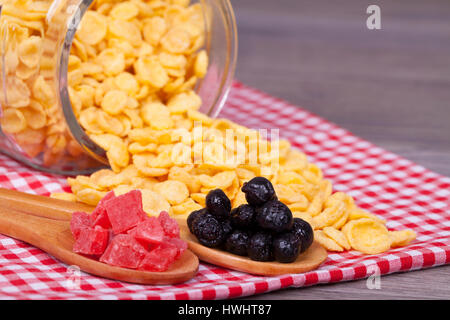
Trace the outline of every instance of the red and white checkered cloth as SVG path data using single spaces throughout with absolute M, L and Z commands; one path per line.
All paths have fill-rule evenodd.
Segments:
M 227 104 L 220 116 L 226 117 L 244 125 L 255 128 L 279 128 L 281 137 L 289 139 L 293 146 L 305 151 L 311 160 L 322 168 L 326 177 L 332 180 L 335 190 L 347 192 L 354 197 L 358 205 L 387 219 L 389 229 L 412 228 L 418 233 L 417 240 L 407 247 L 394 249 L 380 255 L 363 255 L 355 251 L 340 253 L 331 253 L 325 263 L 318 269 L 311 272 L 273 277 L 255 276 L 202 263 L 195 278 L 183 284 L 172 286 L 145 286 L 109 280 L 82 273 L 78 289 L 68 285 L 73 274 L 68 267 L 40 250 L 22 242 L 0 235 L 0 299 L 222 299 L 253 295 L 288 287 L 295 287 L 365 278 L 378 271 L 382 274 L 421 269 L 450 263 L 450 178 L 444 177 L 356 137 L 350 133 L 304 110 L 235 82 Z M 27 168 L 0 154 L 0 186 L 32 193 L 46 195 L 52 192 L 69 191 L 64 177 L 50 175 Z

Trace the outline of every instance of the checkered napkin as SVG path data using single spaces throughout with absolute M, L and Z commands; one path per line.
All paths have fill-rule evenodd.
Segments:
M 255 276 L 202 263 L 195 278 L 183 284 L 172 286 L 149 286 L 132 284 L 100 278 L 81 272 L 79 279 L 75 269 L 58 261 L 44 252 L 25 243 L 0 235 L 0 298 L 5 299 L 222 299 L 253 295 L 288 287 L 298 287 L 364 278 L 376 273 L 383 274 L 421 269 L 450 263 L 450 178 L 444 177 L 356 137 L 350 133 L 304 110 L 235 82 L 225 107 L 220 116 L 228 118 L 248 127 L 259 128 L 279 128 L 281 137 L 289 139 L 293 146 L 305 151 L 311 160 L 322 168 L 326 177 L 332 181 L 336 191 L 344 191 L 354 197 L 358 205 L 383 217 L 388 221 L 387 228 L 396 230 L 411 228 L 418 232 L 417 240 L 407 247 L 394 249 L 380 255 L 363 255 L 355 251 L 329 254 L 328 258 L 320 268 L 311 272 L 273 277 Z M 70 191 L 64 177 L 45 174 L 23 166 L 0 154 L 0 186 L 31 193 L 46 195 L 52 192 Z

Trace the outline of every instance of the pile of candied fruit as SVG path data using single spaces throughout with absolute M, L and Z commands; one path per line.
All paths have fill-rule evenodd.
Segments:
M 299 255 L 310 247 L 314 238 L 313 230 L 309 223 L 299 218 L 294 218 L 288 206 L 278 200 L 276 193 L 271 182 L 263 177 L 256 177 L 243 184 L 242 190 L 248 203 L 231 210 L 231 202 L 224 192 L 220 189 L 211 190 L 206 197 L 206 207 L 192 212 L 189 216 L 187 221 L 189 229 L 197 238 L 202 245 L 213 248 L 220 248 L 237 255 L 246 256 L 255 261 L 271 261 L 275 260 L 282 263 L 289 263 L 295 261 Z
M 187 248 L 187 243 L 179 238 L 180 231 L 177 222 L 169 216 L 167 212 L 161 212 L 158 217 L 149 217 L 142 208 L 142 194 L 138 189 L 125 194 L 117 196 L 112 192 L 108 193 L 99 203 L 91 214 L 83 212 L 74 212 L 70 223 L 71 231 L 75 240 L 73 251 L 80 254 L 86 255 L 109 265 L 146 271 L 161 272 L 168 270 L 172 263 L 180 257 Z
M 142 190 L 145 210 L 149 215 L 157 215 L 162 211 L 185 219 L 191 212 L 205 207 L 206 194 L 219 187 L 228 196 L 234 209 L 245 203 L 245 196 L 241 189 L 244 183 L 257 176 L 263 176 L 271 181 L 279 200 L 288 206 L 294 217 L 303 219 L 313 227 L 315 240 L 330 251 L 339 252 L 352 249 L 369 254 L 378 254 L 395 247 L 408 245 L 417 236 L 413 230 L 388 230 L 385 220 L 359 207 L 350 194 L 335 191 L 318 166 L 308 161 L 306 154 L 291 147 L 289 141 L 268 139 L 257 131 L 225 119 L 215 119 L 201 112 L 202 99 L 195 89 L 201 79 L 208 81 L 210 58 L 205 47 L 205 25 L 211 25 L 212 13 L 203 1 L 173 0 L 143 1 L 95 0 L 86 12 L 74 37 L 68 63 L 68 91 L 74 114 L 87 135 L 105 150 L 111 168 L 97 171 L 91 175 L 67 179 L 72 193 L 53 193 L 52 197 L 95 205 L 112 189 L 117 196 L 136 189 Z M 0 84 L 0 101 L 4 112 L 0 122 L 3 131 L 11 137 L 29 158 L 42 158 L 43 164 L 52 167 L 74 161 L 80 167 L 91 165 L 90 157 L 82 158 L 83 150 L 69 133 L 54 90 L 57 86 L 54 69 L 55 42 L 53 35 L 57 15 L 48 21 L 52 1 L 11 0 L 3 2 L 0 20 L 1 28 L 8 37 L 3 48 L 5 59 L 0 62 L 9 81 Z M 56 9 L 64 13 L 66 3 Z

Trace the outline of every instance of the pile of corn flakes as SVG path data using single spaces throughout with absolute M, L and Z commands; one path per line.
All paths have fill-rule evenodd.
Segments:
M 190 4 L 190 0 L 142 1 L 97 0 L 86 13 L 76 34 L 69 59 L 68 77 L 69 93 L 75 115 L 90 138 L 106 150 L 111 169 L 100 170 L 89 176 L 79 176 L 67 179 L 73 193 L 52 194 L 56 198 L 82 202 L 94 206 L 111 190 L 120 195 L 134 189 L 142 190 L 144 211 L 156 216 L 163 210 L 186 218 L 192 211 L 204 208 L 206 193 L 217 188 L 223 189 L 232 202 L 233 208 L 247 202 L 241 190 L 243 183 L 256 176 L 266 176 L 273 184 L 280 201 L 287 204 L 295 216 L 308 221 L 315 230 L 315 239 L 330 251 L 342 251 L 352 249 L 371 254 L 383 252 L 392 247 L 406 245 L 415 238 L 414 230 L 388 231 L 382 219 L 357 207 L 351 196 L 341 192 L 333 193 L 331 182 L 323 178 L 320 168 L 308 162 L 305 154 L 291 148 L 289 141 L 283 140 L 269 142 L 260 132 L 243 127 L 225 119 L 213 119 L 198 111 L 202 102 L 194 90 L 196 83 L 205 76 L 208 68 L 208 55 L 203 48 L 205 19 L 200 4 Z M 38 35 L 43 17 L 37 10 L 26 25 L 21 25 L 18 44 L 18 56 L 6 57 L 15 68 L 16 77 L 9 77 L 18 91 L 10 97 L 2 125 L 5 131 L 19 133 L 28 128 L 27 134 L 33 142 L 41 143 L 43 139 L 51 151 L 69 148 L 69 135 L 52 135 L 52 116 L 45 107 L 53 97 L 43 78 L 39 75 L 27 83 L 27 76 L 41 50 L 41 39 Z M 13 2 L 44 9 L 50 1 L 22 1 Z M 9 6 L 7 13 L 14 13 L 14 6 Z
M 79 144 L 72 138 L 65 124 L 58 102 L 54 82 L 50 79 L 55 73 L 56 63 L 52 59 L 55 52 L 55 42 L 49 40 L 56 30 L 49 28 L 50 23 L 46 18 L 53 1 L 6 0 L 2 2 L 0 33 L 2 40 L 1 54 L 5 59 L 1 59 L 0 66 L 4 74 L 4 81 L 0 81 L 0 100 L 3 110 L 1 121 L 2 131 L 12 137 L 16 143 L 22 150 L 25 156 L 32 159 L 43 153 L 43 163 L 47 166 L 54 164 L 66 157 L 77 158 L 79 162 L 93 163 L 86 155 L 82 161 L 83 151 Z

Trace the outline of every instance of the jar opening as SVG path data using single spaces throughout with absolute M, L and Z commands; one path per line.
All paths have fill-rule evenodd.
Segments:
M 73 137 L 75 138 L 85 151 L 89 153 L 94 158 L 101 163 L 108 164 L 106 157 L 106 151 L 91 140 L 80 125 L 73 110 L 68 91 L 68 66 L 70 53 L 74 37 L 80 23 L 84 15 L 89 8 L 93 1 L 94 0 L 83 0 L 78 6 L 74 5 L 69 7 L 69 10 L 73 10 L 72 15 L 68 20 L 67 25 L 67 31 L 62 45 L 58 73 L 59 92 L 61 107 L 67 124 Z
M 202 98 L 202 106 L 201 111 L 212 117 L 216 117 L 224 105 L 229 93 L 237 61 L 237 31 L 234 14 L 229 0 L 216 1 L 212 0 L 198 0 L 202 7 L 202 12 L 204 20 L 205 46 L 208 56 L 218 61 L 211 61 L 211 67 L 204 79 L 199 79 L 195 90 Z M 59 75 L 59 91 L 62 109 L 68 126 L 73 136 L 90 155 L 102 163 L 108 164 L 105 150 L 99 146 L 88 136 L 80 125 L 73 111 L 69 96 L 67 79 L 69 55 L 77 29 L 84 15 L 94 0 L 83 0 L 75 9 L 72 16 L 68 22 L 68 28 L 61 52 Z M 218 46 L 217 41 L 225 41 L 225 45 Z M 210 19 L 211 14 L 216 20 Z

